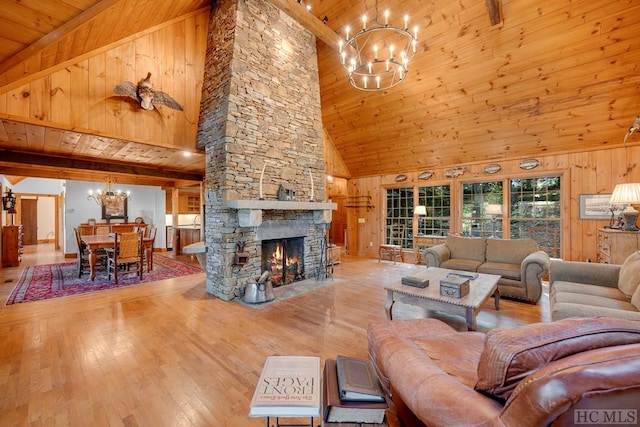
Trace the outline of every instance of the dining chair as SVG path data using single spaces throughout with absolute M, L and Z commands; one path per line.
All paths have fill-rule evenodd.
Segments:
M 148 226 L 147 228 L 148 234 L 145 239 L 143 243 L 144 251 L 144 262 L 146 267 L 146 271 L 149 272 L 153 269 L 153 255 L 155 238 L 157 230 L 157 227 L 153 226 Z
M 95 234 L 97 235 L 101 235 L 108 234 L 111 232 L 110 227 L 106 226 L 97 226 L 96 229 Z
M 110 233 L 114 241 L 113 247 L 107 248 L 107 271 L 109 280 L 113 274 L 115 283 L 118 284 L 118 277 L 122 274 L 127 274 L 136 273 L 141 280 L 143 276 L 143 258 L 142 233 L 138 232 L 126 232 L 124 233 Z
M 77 227 L 73 229 L 76 237 L 77 247 L 77 258 L 78 278 L 82 277 L 83 272 L 90 270 L 90 265 L 88 249 L 82 241 L 80 231 Z

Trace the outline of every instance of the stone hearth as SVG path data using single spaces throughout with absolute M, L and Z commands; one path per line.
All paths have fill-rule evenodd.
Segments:
M 242 297 L 246 283 L 260 277 L 262 266 L 261 241 L 275 238 L 304 237 L 304 264 L 308 277 L 315 271 L 321 247 L 335 204 L 325 203 L 324 170 L 324 154 L 315 37 L 283 12 L 265 0 L 220 0 L 213 5 L 210 21 L 198 138 L 198 145 L 205 149 L 207 161 L 205 188 L 205 244 L 207 248 L 207 292 L 226 300 Z M 278 201 L 278 190 L 282 186 L 295 193 L 295 200 Z M 234 264 L 236 253 L 241 249 L 248 257 L 242 265 Z

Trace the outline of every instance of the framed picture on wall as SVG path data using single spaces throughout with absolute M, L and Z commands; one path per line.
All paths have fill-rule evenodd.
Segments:
M 611 219 L 612 215 L 617 216 L 623 209 L 625 205 L 617 204 L 610 204 L 609 201 L 611 197 L 611 194 L 580 194 L 580 219 Z
M 113 219 L 122 219 L 126 220 L 128 215 L 127 214 L 127 204 L 128 200 L 125 198 L 122 203 L 114 205 L 105 206 L 104 204 L 102 207 L 102 219 L 108 220 Z

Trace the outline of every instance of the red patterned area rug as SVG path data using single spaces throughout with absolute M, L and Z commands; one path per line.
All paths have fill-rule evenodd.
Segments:
M 151 272 L 144 272 L 142 281 L 134 274 L 124 274 L 120 276 L 118 285 L 114 284 L 113 278 L 109 280 L 104 270 L 97 270 L 95 281 L 90 281 L 88 273 L 84 273 L 81 279 L 77 277 L 77 262 L 29 266 L 25 267 L 16 285 L 9 295 L 6 305 L 87 293 L 103 290 L 119 288 L 144 283 L 195 274 L 204 272 L 200 267 L 175 260 L 162 255 L 154 254 L 154 266 Z

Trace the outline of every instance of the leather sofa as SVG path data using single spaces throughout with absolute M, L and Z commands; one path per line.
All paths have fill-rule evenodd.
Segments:
M 570 317 L 587 317 L 604 316 L 640 320 L 640 251 L 636 251 L 627 257 L 622 265 L 589 263 L 568 261 L 552 260 L 550 266 L 550 285 L 549 298 L 552 321 Z
M 405 427 L 420 426 L 561 426 L 574 425 L 574 416 L 589 412 L 590 416 L 604 416 L 602 411 L 617 410 L 619 415 L 632 417 L 640 415 L 640 321 L 602 317 L 564 319 L 556 322 L 531 324 L 509 329 L 494 329 L 485 334 L 480 332 L 458 332 L 438 319 L 426 319 L 383 321 L 370 324 L 368 330 L 369 356 L 374 363 L 382 384 L 392 400 L 398 416 Z
M 542 278 L 546 276 L 548 272 L 550 259 L 547 253 L 539 249 L 535 241 L 531 239 L 509 239 L 477 238 L 448 235 L 444 243 L 424 249 L 422 253 L 428 267 L 438 267 L 450 269 L 501 275 L 498 285 L 501 295 L 533 303 L 537 303 L 542 294 Z

